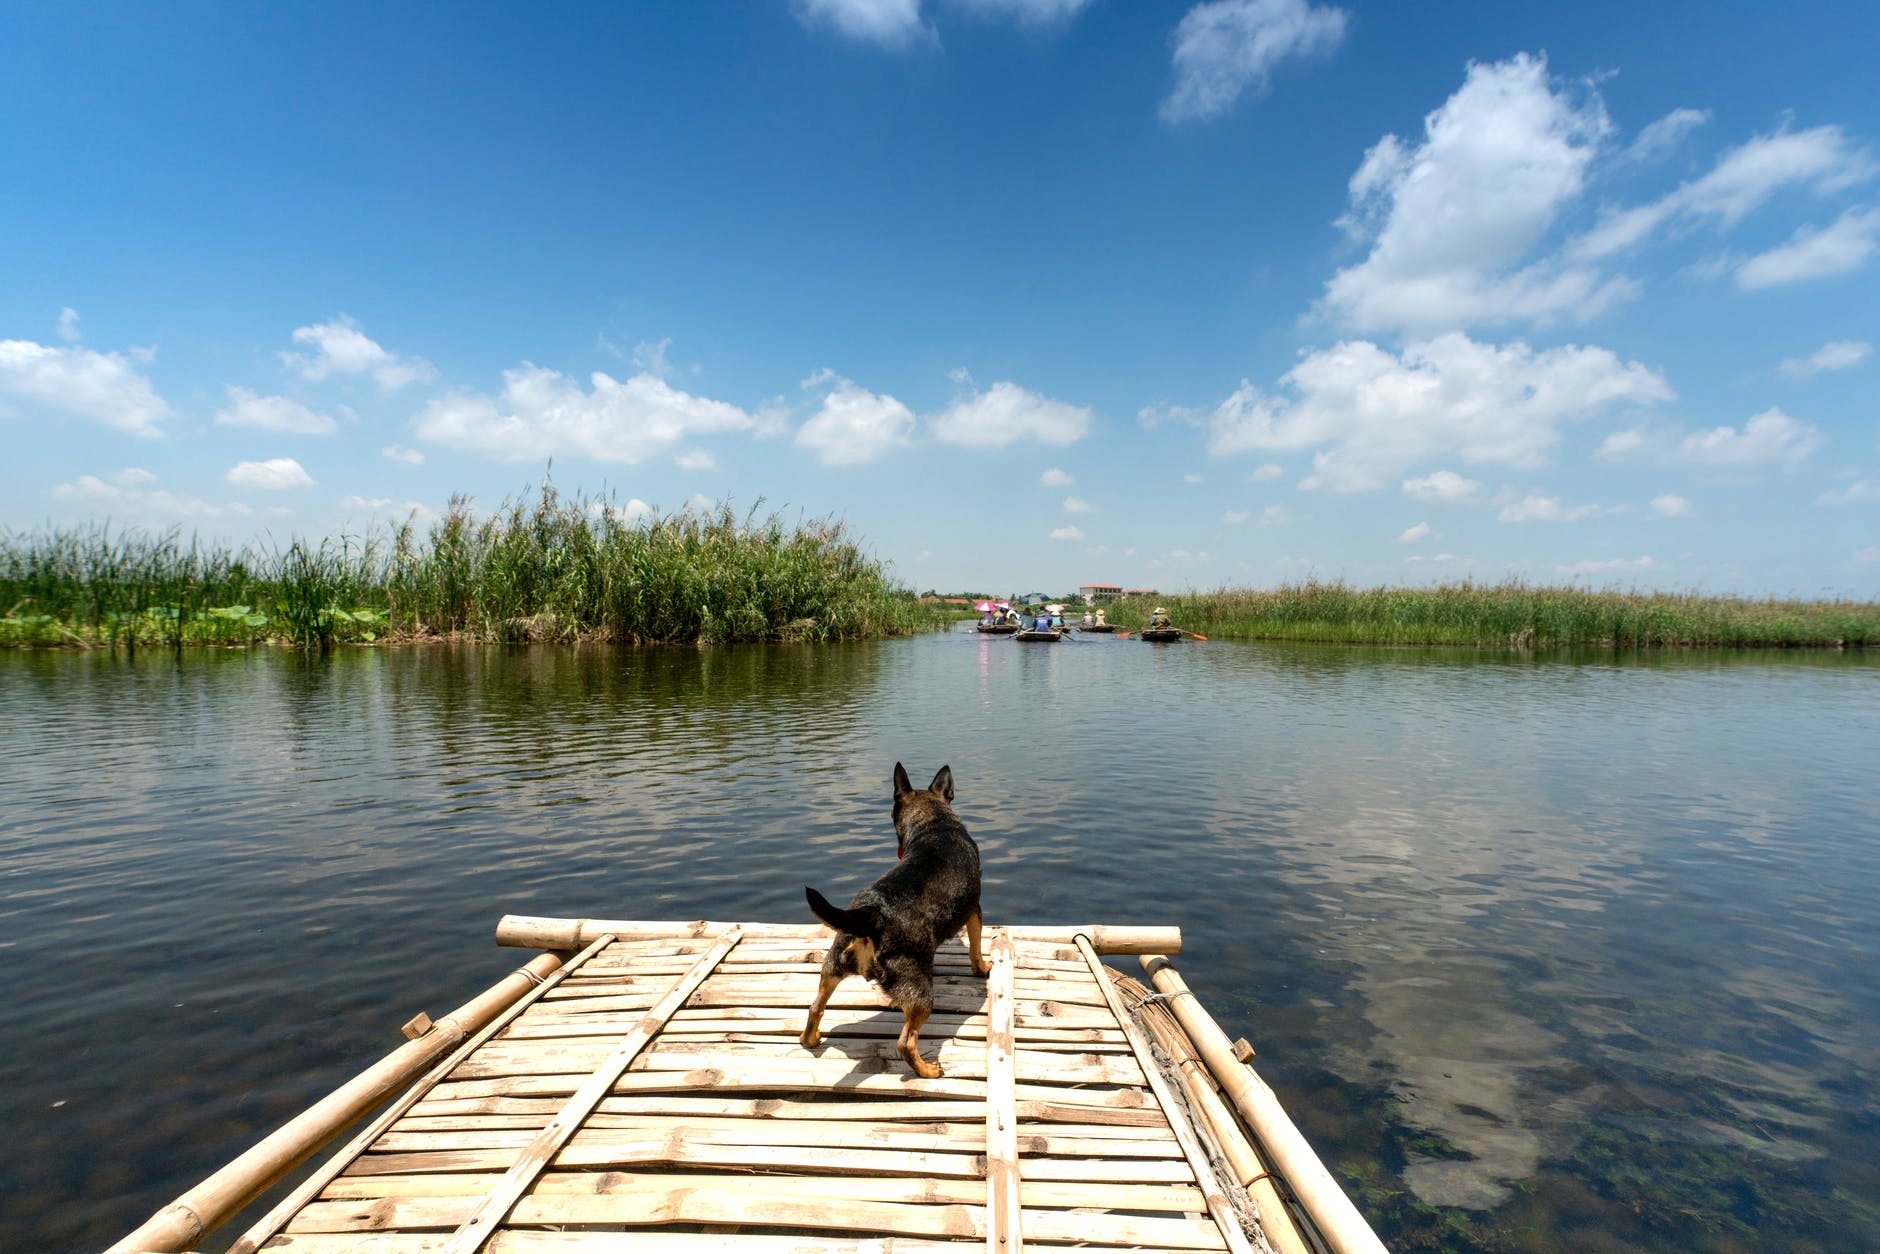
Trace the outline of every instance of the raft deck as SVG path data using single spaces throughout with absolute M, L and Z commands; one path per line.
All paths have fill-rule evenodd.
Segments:
M 1320 1239 L 1308 1205 L 1320 1179 L 1281 1197 L 1270 1169 L 1230 1111 L 1191 1049 L 1142 1017 L 1148 990 L 1102 966 L 1099 951 L 1178 951 L 1177 929 L 987 927 L 988 978 L 975 975 L 960 941 L 942 947 L 922 1050 L 943 1075 L 921 1080 L 894 1052 L 903 1019 L 868 982 L 846 979 L 829 1002 L 817 1048 L 798 1044 L 830 933 L 820 926 L 507 919 L 498 939 L 569 953 L 478 1029 L 447 1020 L 458 1041 L 371 1124 L 230 1248 L 318 1254 L 587 1254 L 600 1251 L 925 1252 L 969 1246 L 1009 1254 L 1023 1249 L 1308 1250 Z M 184 1249 L 218 1220 L 202 1214 L 213 1177 L 113 1250 Z M 1366 1227 L 1358 1241 L 1326 1241 L 1332 1249 L 1382 1249 Z M 419 1018 L 410 1051 L 447 1028 Z M 182 1213 L 185 1237 L 159 1231 Z

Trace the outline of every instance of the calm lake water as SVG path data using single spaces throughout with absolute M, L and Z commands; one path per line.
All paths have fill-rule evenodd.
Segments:
M 310 659 L 286 653 L 0 654 L 0 1077 L 0 1250 L 99 1248 L 397 1042 L 397 1025 L 420 1009 L 442 1014 L 522 961 L 491 941 L 501 913 L 806 921 L 805 882 L 841 899 L 893 860 L 889 776 L 897 759 L 922 783 L 946 762 L 984 856 L 988 921 L 1176 923 L 1185 930 L 1181 968 L 1225 1027 L 1255 1042 L 1259 1067 L 1388 1242 L 1403 1249 L 1880 1249 L 1880 659 L 1858 655 L 1507 658 L 1503 654 L 1091 639 L 1040 648 L 958 632 L 872 645 L 643 650 L 384 648 Z

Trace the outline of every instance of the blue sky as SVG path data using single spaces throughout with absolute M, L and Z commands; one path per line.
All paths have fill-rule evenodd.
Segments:
M 1092 580 L 1176 590 L 1327 577 L 1367 584 L 1503 578 L 1760 594 L 1880 596 L 1880 95 L 1871 87 L 1880 5 L 1335 4 L 1293 0 L 755 0 L 733 5 L 43 5 L 0 2 L 0 468 L 0 526 L 16 531 L 102 520 L 270 544 L 432 518 L 456 492 L 489 510 L 543 478 L 632 514 L 724 499 L 846 519 L 916 588 L 1061 591 Z

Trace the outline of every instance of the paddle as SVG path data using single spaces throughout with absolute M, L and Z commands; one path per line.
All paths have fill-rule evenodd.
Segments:
M 1133 634 L 1133 632 L 1129 630 L 1126 630 L 1115 633 L 1116 638 L 1125 638 Z
M 1184 629 L 1184 633 L 1192 638 L 1206 642 L 1210 639 L 1204 635 Z

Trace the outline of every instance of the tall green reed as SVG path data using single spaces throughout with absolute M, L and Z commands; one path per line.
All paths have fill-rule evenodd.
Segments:
M 111 529 L 103 525 L 0 537 L 0 643 L 53 643 L 55 637 L 115 647 L 280 640 L 313 650 L 384 635 L 517 641 L 594 639 L 627 642 L 709 642 L 858 639 L 913 632 L 929 625 L 911 598 L 839 520 L 788 520 L 758 503 L 740 515 L 729 502 L 667 514 L 625 509 L 614 498 L 565 497 L 546 479 L 537 491 L 481 516 L 460 496 L 421 534 L 410 521 L 381 537 L 294 540 L 273 550 L 221 551 L 166 533 Z
M 1489 585 L 1465 581 L 1429 587 L 1354 587 L 1339 581 L 1309 580 L 1268 589 L 1224 588 L 1163 598 L 1177 624 L 1209 636 L 1362 643 L 1483 645 L 1522 648 L 1550 646 L 1645 647 L 1857 647 L 1880 644 L 1880 603 L 1840 599 L 1816 601 L 1709 596 L 1693 592 L 1629 591 L 1536 585 L 1518 580 Z M 1145 618 L 1149 607 L 1125 602 L 1111 616 L 1126 626 Z

